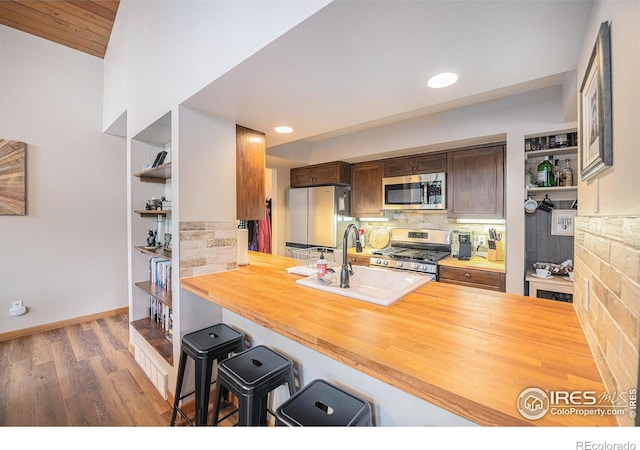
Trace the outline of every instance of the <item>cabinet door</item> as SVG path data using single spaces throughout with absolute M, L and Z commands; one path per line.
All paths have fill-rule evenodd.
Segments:
M 334 162 L 332 163 L 318 165 L 313 168 L 314 185 L 350 184 L 350 164 L 342 162 Z
M 313 169 L 310 167 L 303 167 L 301 168 L 294 168 L 290 170 L 290 187 L 306 187 L 313 186 Z
M 290 174 L 290 187 L 304 187 L 343 184 L 350 184 L 350 164 L 343 162 L 333 162 L 331 163 L 323 164 L 291 169 Z
M 401 157 L 384 160 L 384 177 L 391 177 L 413 175 L 414 171 L 414 156 L 409 156 L 407 157 Z
M 351 214 L 356 217 L 379 216 L 383 215 L 382 206 L 382 186 L 383 164 L 381 161 L 372 161 L 351 165 Z
M 243 220 L 260 220 L 265 218 L 266 211 L 265 170 L 265 134 L 260 132 L 237 125 L 236 131 L 236 219 Z
M 415 170 L 415 174 L 431 173 L 442 172 L 446 171 L 446 153 L 441 153 L 439 154 L 427 154 L 416 156 L 414 164 Z
M 457 218 L 463 217 L 476 218 L 504 218 L 504 145 L 499 145 L 449 152 L 447 158 L 447 199 L 448 217 Z

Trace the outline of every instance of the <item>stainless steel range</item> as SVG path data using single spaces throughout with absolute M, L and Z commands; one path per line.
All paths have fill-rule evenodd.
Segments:
M 393 228 L 390 234 L 390 245 L 384 249 L 372 251 L 369 265 L 429 274 L 434 280 L 438 280 L 438 273 L 437 262 L 451 254 L 451 231 L 420 229 Z

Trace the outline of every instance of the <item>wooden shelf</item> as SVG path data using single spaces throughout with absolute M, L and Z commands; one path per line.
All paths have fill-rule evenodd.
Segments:
M 539 158 L 543 158 L 546 156 L 553 155 L 554 157 L 559 156 L 577 154 L 578 148 L 579 147 L 575 146 L 570 147 L 561 147 L 549 149 L 540 150 L 525 152 L 525 159 Z
M 142 281 L 140 282 L 136 282 L 135 285 L 146 293 L 156 298 L 157 300 L 170 307 L 172 307 L 172 291 L 161 287 L 149 281 Z
M 145 254 L 162 257 L 168 260 L 172 260 L 172 253 L 163 249 L 162 247 L 158 247 L 152 250 L 153 249 L 148 249 L 142 246 L 136 246 L 135 249 Z
M 156 167 L 135 173 L 134 176 L 139 177 L 140 181 L 158 183 L 166 183 L 166 180 L 171 178 L 171 162 Z
M 557 187 L 545 187 L 527 188 L 527 192 L 531 194 L 540 193 L 564 192 L 578 191 L 578 186 L 559 186 Z
M 144 217 L 147 217 L 166 216 L 171 214 L 171 210 L 134 210 L 135 213 L 139 214 Z
M 149 318 L 143 318 L 130 322 L 131 324 L 152 347 L 173 367 L 173 342 L 166 338 L 164 330 L 155 322 Z

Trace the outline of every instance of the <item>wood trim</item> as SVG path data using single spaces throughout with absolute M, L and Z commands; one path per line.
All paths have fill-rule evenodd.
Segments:
M 0 342 L 43 332 L 66 327 L 78 324 L 92 321 L 107 317 L 123 314 L 128 314 L 129 307 L 124 307 L 116 309 L 70 319 L 36 326 L 8 332 L 4 333 L 0 333 Z

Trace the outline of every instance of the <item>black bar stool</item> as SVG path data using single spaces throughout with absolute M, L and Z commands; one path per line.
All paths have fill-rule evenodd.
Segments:
M 213 414 L 213 426 L 217 425 L 223 388 L 234 394 L 238 400 L 239 419 L 238 426 L 256 426 L 267 425 L 267 402 L 269 393 L 287 382 L 290 395 L 294 395 L 296 391 L 294 377 L 293 362 L 289 359 L 263 345 L 258 345 L 220 362 L 218 366 L 216 393 Z
M 225 360 L 232 353 L 244 351 L 244 334 L 224 324 L 218 324 L 185 335 L 182 339 L 181 353 L 177 378 L 173 411 L 170 426 L 174 426 L 178 412 L 190 425 L 194 425 L 179 406 L 179 402 L 186 397 L 195 393 L 195 425 L 200 426 L 207 425 L 208 407 L 211 384 L 213 362 Z M 182 396 L 182 387 L 187 357 L 191 357 L 195 363 L 195 390 Z
M 289 426 L 293 427 L 306 426 L 372 426 L 371 408 L 369 403 L 351 394 L 324 380 L 317 379 L 312 381 L 297 393 L 280 405 L 276 412 L 276 426 Z

